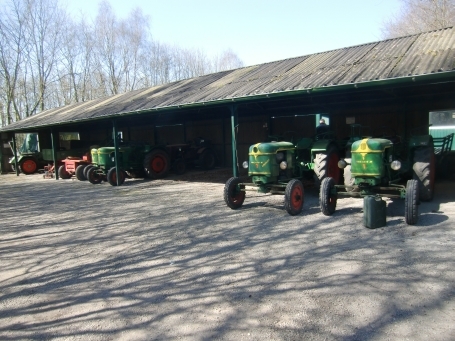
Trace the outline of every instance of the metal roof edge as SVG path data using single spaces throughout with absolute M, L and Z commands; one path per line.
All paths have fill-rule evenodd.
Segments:
M 72 121 L 67 121 L 50 125 L 41 125 L 9 130 L 7 126 L 0 128 L 0 132 L 12 132 L 29 131 L 35 129 L 42 129 L 53 126 L 67 125 L 92 121 L 96 121 L 114 119 L 121 117 L 151 113 L 160 113 L 165 111 L 174 110 L 205 107 L 219 105 L 229 105 L 264 99 L 271 99 L 283 97 L 288 97 L 307 94 L 318 94 L 328 92 L 344 90 L 361 89 L 369 88 L 379 86 L 386 86 L 404 84 L 411 82 L 415 83 L 419 82 L 436 81 L 451 79 L 455 82 L 455 70 L 429 74 L 419 75 L 413 75 L 401 77 L 375 80 L 345 84 L 333 85 L 329 85 L 321 87 L 290 90 L 285 90 L 271 93 L 250 95 L 240 97 L 228 98 L 224 99 L 184 104 L 142 109 L 134 111 L 122 112 L 103 116 Z

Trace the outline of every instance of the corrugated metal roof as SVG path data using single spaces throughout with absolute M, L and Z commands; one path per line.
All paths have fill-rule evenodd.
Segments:
M 381 80 L 394 80 L 398 78 L 446 73 L 455 71 L 455 28 L 445 29 L 355 46 L 299 57 L 216 73 L 150 88 L 137 90 L 118 95 L 48 110 L 3 128 L 2 131 L 8 131 L 56 125 L 138 112 L 144 112 L 182 106 L 204 104 L 265 95 L 282 94 L 297 90 L 317 89 L 343 85 L 366 83 Z

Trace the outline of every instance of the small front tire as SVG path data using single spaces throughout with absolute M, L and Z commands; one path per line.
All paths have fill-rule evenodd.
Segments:
M 82 164 L 82 165 L 77 166 L 75 173 L 76 177 L 79 181 L 86 181 L 87 179 L 84 174 L 84 171 L 87 166 L 87 165 Z
M 291 179 L 288 183 L 285 190 L 285 194 L 284 205 L 287 212 L 291 215 L 296 215 L 300 214 L 303 208 L 304 200 L 304 190 L 303 185 L 301 181 L 296 179 Z
M 109 183 L 109 184 L 113 186 L 117 186 L 117 174 L 116 169 L 117 168 L 113 167 L 108 171 L 107 176 L 107 180 Z M 122 185 L 124 183 L 125 179 L 125 175 L 123 171 L 121 170 L 120 169 L 118 180 L 118 185 Z
M 322 180 L 319 196 L 321 212 L 325 215 L 328 216 L 332 215 L 335 212 L 337 200 L 337 196 L 335 187 L 335 183 L 334 178 L 328 177 Z
M 231 177 L 226 183 L 224 189 L 224 199 L 228 207 L 232 209 L 236 209 L 242 206 L 245 199 L 245 192 L 241 190 L 245 187 L 240 185 L 240 179 L 236 177 Z
M 95 167 L 91 167 L 88 171 L 87 174 L 87 178 L 90 183 L 95 184 L 100 184 L 102 181 L 103 177 L 99 169 Z
M 417 180 L 408 180 L 406 185 L 405 208 L 405 220 L 408 225 L 415 225 L 418 220 L 418 215 L 419 193 L 419 184 Z

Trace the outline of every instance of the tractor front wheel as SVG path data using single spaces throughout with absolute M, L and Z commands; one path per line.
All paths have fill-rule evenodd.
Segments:
M 341 176 L 341 171 L 338 166 L 339 156 L 337 148 L 332 146 L 328 148 L 327 152 L 321 153 L 316 154 L 314 161 L 314 171 L 318 181 L 322 181 L 325 177 L 330 177 L 334 179 L 335 184 L 339 184 Z
M 329 216 L 335 212 L 337 200 L 337 196 L 335 188 L 335 182 L 333 178 L 329 177 L 323 179 L 321 185 L 319 196 L 321 210 L 324 215 Z
M 28 175 L 35 173 L 37 171 L 38 167 L 36 160 L 29 158 L 28 158 L 21 161 L 19 167 L 20 171 L 25 174 Z
M 95 166 L 90 164 L 88 165 L 84 168 L 83 173 L 84 177 L 88 180 L 88 173 L 91 168 L 95 168 Z
M 71 174 L 68 173 L 65 168 L 65 165 L 61 165 L 58 169 L 58 174 L 61 179 L 69 179 L 71 178 Z
M 116 169 L 117 168 L 113 167 L 108 171 L 107 176 L 107 181 L 113 186 L 117 186 L 117 174 Z M 118 180 L 118 185 L 122 185 L 124 183 L 125 179 L 125 175 L 123 171 L 121 170 L 120 169 Z
M 285 194 L 284 205 L 287 212 L 291 215 L 297 215 L 301 213 L 303 207 L 304 201 L 304 189 L 303 185 L 301 181 L 296 179 L 292 179 L 287 185 L 285 190 Z
M 143 166 L 147 176 L 153 179 L 164 178 L 168 174 L 170 167 L 170 160 L 169 156 L 167 152 L 161 149 L 155 149 L 148 153 L 145 157 Z
M 84 171 L 87 166 L 87 165 L 82 164 L 78 166 L 77 167 L 75 172 L 76 178 L 80 181 L 86 181 L 87 179 L 84 174 Z
M 419 185 L 417 180 L 408 180 L 406 185 L 405 206 L 405 220 L 408 225 L 415 225 L 418 220 L 418 215 L 419 193 Z
M 236 209 L 242 206 L 245 199 L 245 192 L 241 190 L 240 183 L 240 179 L 236 177 L 231 177 L 226 183 L 224 189 L 224 199 L 228 207 L 232 209 Z
M 91 167 L 88 171 L 87 174 L 87 178 L 90 183 L 95 184 L 100 184 L 102 181 L 103 177 L 99 169 L 95 167 Z
M 435 159 L 434 150 L 433 146 L 417 148 L 414 152 L 413 174 L 413 178 L 418 182 L 420 201 L 431 201 L 434 195 L 435 173 Z

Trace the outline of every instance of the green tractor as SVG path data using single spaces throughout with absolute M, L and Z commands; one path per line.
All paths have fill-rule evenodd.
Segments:
M 408 143 L 403 145 L 400 139 L 386 138 L 365 138 L 352 143 L 350 158 L 340 160 L 338 166 L 344 170 L 344 185 L 338 185 L 334 179 L 327 177 L 322 181 L 320 191 L 320 207 L 323 215 L 332 215 L 335 211 L 338 196 L 350 196 L 357 197 L 374 196 L 405 199 L 405 220 L 407 224 L 412 225 L 416 224 L 418 220 L 418 206 L 420 202 L 432 200 L 434 193 L 435 159 L 433 140 L 430 135 L 412 136 Z
M 165 177 L 169 171 L 170 165 L 170 161 L 168 153 L 164 149 L 141 143 L 133 143 L 124 143 L 118 148 L 119 162 L 119 185 L 123 184 L 126 177 L 137 178 L 148 176 L 147 177 L 154 179 Z M 92 158 L 92 164 L 86 167 L 84 174 L 91 184 L 98 184 L 105 180 L 113 186 L 117 186 L 117 174 L 115 164 L 115 147 L 101 147 L 91 150 Z
M 337 165 L 339 160 L 339 148 L 336 142 L 325 134 L 313 138 L 301 138 L 296 143 L 284 141 L 276 141 L 260 143 L 250 146 L 249 151 L 249 161 L 243 162 L 243 167 L 248 169 L 248 175 L 251 179 L 252 183 L 243 183 L 238 177 L 232 177 L 226 182 L 224 190 L 224 199 L 228 207 L 235 209 L 242 207 L 245 197 L 245 192 L 252 187 L 258 192 L 284 195 L 284 205 L 287 212 L 291 215 L 297 215 L 302 211 L 304 200 L 304 191 L 303 180 L 315 178 L 318 182 L 329 176 L 337 181 L 341 180 L 341 172 Z M 271 137 L 276 140 L 283 139 L 279 137 Z
M 43 168 L 47 163 L 43 158 L 42 154 L 39 150 L 38 138 L 38 134 L 34 133 L 25 134 L 25 138 L 20 148 L 17 157 L 17 163 L 19 170 L 23 173 L 27 175 L 32 174 L 38 171 L 38 169 Z M 9 163 L 14 172 L 16 169 L 16 161 L 14 156 L 9 159 Z M 12 151 L 13 149 L 13 143 L 11 140 L 10 145 Z

